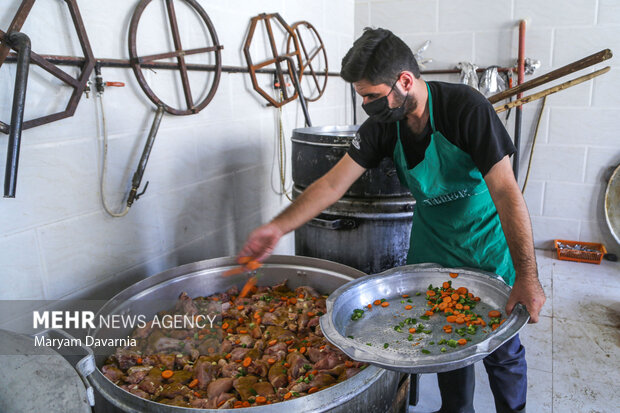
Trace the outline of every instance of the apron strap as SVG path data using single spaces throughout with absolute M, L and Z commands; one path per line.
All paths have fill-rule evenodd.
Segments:
M 432 97 L 429 84 L 425 82 L 427 87 L 428 95 L 429 115 L 430 120 L 433 133 L 435 133 L 436 132 L 434 120 L 433 111 Z

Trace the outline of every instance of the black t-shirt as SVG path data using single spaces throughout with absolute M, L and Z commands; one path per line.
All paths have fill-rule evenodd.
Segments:
M 516 149 L 508 133 L 489 102 L 482 94 L 467 85 L 428 81 L 432 97 L 433 111 L 435 127 L 446 139 L 471 156 L 474 163 L 484 176 L 493 166 L 505 156 L 515 153 Z M 355 162 L 367 169 L 376 167 L 384 157 L 392 157 L 397 140 L 397 130 L 396 123 L 380 123 L 368 119 L 359 127 L 358 134 L 347 152 Z M 432 130 L 429 118 L 423 133 L 415 135 L 406 124 L 406 120 L 400 121 L 401 140 L 409 169 L 414 167 L 423 160 L 426 149 L 429 145 Z

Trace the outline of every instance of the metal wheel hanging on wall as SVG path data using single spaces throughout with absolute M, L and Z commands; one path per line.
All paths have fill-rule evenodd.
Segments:
M 252 18 L 248 33 L 243 50 L 245 55 L 252 83 L 255 90 L 269 102 L 269 104 L 275 107 L 280 107 L 289 102 L 297 98 L 297 91 L 291 93 L 287 88 L 285 78 L 285 73 L 282 69 L 281 64 L 285 61 L 287 69 L 286 72 L 290 78 L 293 78 L 296 71 L 295 66 L 302 67 L 302 61 L 297 36 L 293 30 L 278 13 L 266 14 L 263 13 Z M 272 57 L 254 65 L 250 51 L 252 40 L 255 34 L 256 26 L 262 21 L 267 32 L 271 54 Z M 259 84 L 256 77 L 257 71 L 273 64 L 275 65 L 276 81 L 280 85 L 283 96 L 281 100 L 276 100 L 266 91 Z M 284 54 L 279 54 L 273 32 L 272 22 L 279 24 L 292 41 L 293 49 Z
M 26 129 L 38 126 L 58 120 L 70 117 L 74 114 L 82 94 L 86 88 L 87 82 L 95 66 L 95 60 L 76 0 L 65 0 L 77 35 L 84 58 L 79 76 L 73 77 L 56 65 L 49 62 L 41 56 L 34 52 L 29 53 L 31 62 L 37 65 L 73 89 L 72 93 L 64 110 L 59 112 L 33 119 L 24 121 L 22 128 Z M 20 31 L 36 0 L 23 0 L 6 33 L 0 30 L 0 67 L 4 63 L 11 46 L 7 40 L 10 33 Z M 9 127 L 7 123 L 0 121 L 0 132 L 9 133 Z
M 313 25 L 306 21 L 301 21 L 294 23 L 291 27 L 296 34 L 303 55 L 302 58 L 302 64 L 299 71 L 298 76 L 304 97 L 308 101 L 316 101 L 323 95 L 328 79 L 328 64 L 326 50 L 319 33 Z M 308 75 L 312 76 L 311 88 L 314 83 L 314 89 L 307 94 L 304 90 L 302 79 L 304 75 Z M 320 61 L 321 54 L 325 65 L 324 69 L 316 69 L 312 62 L 318 57 Z M 293 43 L 290 35 L 287 42 L 287 52 L 289 52 Z M 319 80 L 319 76 L 323 77 L 323 81 Z
M 138 56 L 136 42 L 138 24 L 145 9 L 153 0 L 141 0 L 134 12 L 130 25 L 128 42 L 129 46 L 130 61 L 135 75 L 141 88 L 152 102 L 157 106 L 161 105 L 166 112 L 176 115 L 188 115 L 197 113 L 206 107 L 214 96 L 218 86 L 222 70 L 221 53 L 223 46 L 219 44 L 218 38 L 214 27 L 209 17 L 203 8 L 194 0 L 176 0 L 184 2 L 196 12 L 208 30 L 211 46 L 184 50 L 181 41 L 174 0 L 165 0 L 169 24 L 175 50 L 171 52 L 162 53 L 144 56 Z M 176 66 L 179 72 L 185 101 L 186 108 L 175 108 L 165 103 L 156 95 L 148 84 L 143 72 L 143 67 L 158 60 L 176 58 Z M 188 74 L 188 70 L 194 70 L 193 65 L 186 62 L 185 56 L 215 52 L 214 76 L 209 91 L 204 99 L 195 104 Z

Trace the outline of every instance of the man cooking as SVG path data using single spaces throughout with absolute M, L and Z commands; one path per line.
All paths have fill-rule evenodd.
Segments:
M 416 200 L 407 263 L 433 262 L 448 267 L 470 267 L 495 272 L 513 287 L 506 308 L 509 315 L 516 303 L 525 305 L 535 324 L 546 298 L 538 279 L 529 214 L 513 173 L 509 157 L 516 151 L 513 143 L 489 102 L 478 92 L 466 85 L 424 81 L 412 52 L 404 42 L 388 30 L 367 28 L 343 59 L 341 73 L 343 79 L 353 84 L 357 93 L 363 98 L 363 108 L 370 117 L 361 126 L 348 152 L 332 169 L 306 189 L 294 202 L 274 219 L 251 233 L 240 254 L 265 260 L 283 235 L 301 226 L 341 198 L 351 185 L 369 168 L 376 167 L 385 156 L 392 157 L 401 183 L 409 188 Z M 484 359 L 497 412 L 525 412 L 527 382 L 525 353 L 517 335 Z M 473 412 L 474 365 L 437 375 L 443 404 L 440 412 Z

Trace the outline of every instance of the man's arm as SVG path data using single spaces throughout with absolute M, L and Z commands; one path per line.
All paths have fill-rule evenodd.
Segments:
M 326 208 L 340 199 L 348 189 L 366 170 L 352 159 L 349 155 L 345 154 L 343 158 L 329 171 L 311 185 L 288 207 L 270 222 L 254 230 L 249 236 L 244 246 L 240 252 L 240 256 L 251 256 L 260 261 L 268 257 L 272 252 L 280 238 L 285 234 L 301 226 L 319 214 Z
M 494 165 L 484 177 L 497 210 L 508 245 L 516 273 L 516 279 L 506 307 L 507 314 L 511 313 L 515 304 L 519 302 L 525 305 L 531 317 L 530 322 L 536 323 L 541 309 L 546 299 L 544 292 L 539 282 L 535 257 L 530 217 L 524 200 L 514 176 L 508 156 L 506 156 Z

